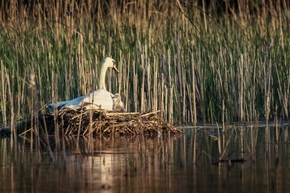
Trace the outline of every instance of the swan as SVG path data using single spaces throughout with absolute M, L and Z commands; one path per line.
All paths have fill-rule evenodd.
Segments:
M 121 99 L 121 95 L 118 93 L 117 92 L 114 96 L 113 101 L 113 111 L 118 112 L 125 112 L 124 105 Z
M 101 64 L 101 68 L 99 78 L 99 89 L 88 94 L 83 96 L 81 96 L 71 100 L 58 102 L 55 104 L 57 109 L 62 109 L 66 107 L 69 108 L 74 109 L 78 109 L 82 107 L 86 107 L 86 109 L 99 109 L 111 111 L 113 110 L 114 100 L 116 101 L 117 100 L 113 98 L 116 96 L 106 90 L 105 82 L 105 78 L 106 72 L 108 68 L 112 68 L 117 72 L 119 72 L 116 66 L 115 61 L 115 60 L 110 57 L 108 57 L 103 60 Z M 48 108 L 50 112 L 53 112 L 54 108 L 54 104 L 50 104 L 49 103 Z M 123 104 L 120 97 L 119 98 L 117 94 L 119 104 Z

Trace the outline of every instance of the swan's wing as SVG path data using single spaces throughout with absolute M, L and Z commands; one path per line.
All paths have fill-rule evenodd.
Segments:
M 67 101 L 66 102 L 64 105 L 64 107 L 68 107 L 73 109 L 77 109 L 81 107 L 82 103 L 83 99 L 84 101 L 85 96 L 81 96 L 79 97 L 78 97 L 74 99 Z
M 63 101 L 58 102 L 54 104 L 55 103 L 51 103 L 47 105 L 47 110 L 48 108 L 49 112 L 53 112 L 54 110 L 54 106 L 55 104 L 57 109 L 58 109 L 62 108 L 66 106 L 70 106 L 70 107 L 75 109 L 78 108 L 79 102 L 80 101 L 82 100 L 83 96 L 76 98 L 71 100 Z
M 83 103 L 89 104 L 93 104 L 100 109 L 111 110 L 113 109 L 113 100 L 112 98 L 113 94 L 103 89 L 99 89 L 95 91 L 90 93 L 89 94 L 84 96 Z
M 112 110 L 113 108 L 113 98 L 112 100 L 113 94 L 103 89 L 99 89 L 95 91 L 88 94 L 84 96 L 81 96 L 71 100 L 67 101 L 62 101 L 57 103 L 57 108 L 63 107 L 62 108 L 68 107 L 73 109 L 77 109 L 85 106 L 88 108 L 93 109 L 97 109 Z M 52 112 L 53 112 L 53 104 L 49 104 L 48 107 L 49 111 Z
M 99 109 L 112 110 L 113 103 L 112 100 L 111 93 L 103 89 L 99 89 L 95 91 L 88 94 L 84 96 L 80 96 L 80 97 L 65 102 L 64 107 L 68 107 L 70 108 L 77 109 L 86 106 L 87 108 L 94 109 Z

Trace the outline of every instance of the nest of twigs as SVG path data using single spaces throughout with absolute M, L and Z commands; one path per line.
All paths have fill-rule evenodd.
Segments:
M 56 113 L 48 114 L 45 115 L 45 121 L 49 132 L 59 130 L 59 132 L 65 135 L 83 135 L 106 136 L 129 136 L 138 135 L 142 134 L 148 136 L 155 136 L 166 133 L 166 134 L 175 135 L 182 132 L 166 122 L 157 114 L 158 112 L 141 113 L 131 112 L 126 113 L 106 112 L 98 110 L 86 110 L 82 109 L 78 110 L 70 109 L 64 109 Z M 56 115 L 57 119 L 54 119 Z M 59 128 L 54 128 L 57 126 Z

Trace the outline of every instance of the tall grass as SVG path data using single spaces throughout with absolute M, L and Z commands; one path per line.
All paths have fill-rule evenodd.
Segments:
M 281 2 L 281 6 L 265 9 L 266 5 L 256 9 L 255 13 L 250 13 L 251 8 L 243 12 L 245 5 L 238 4 L 238 10 L 227 5 L 228 10 L 220 14 L 216 7 L 207 7 L 203 4 L 165 1 L 159 4 L 152 1 L 106 1 L 102 3 L 98 1 L 87 1 L 83 3 L 68 0 L 60 2 L 46 1 L 39 3 L 35 1 L 23 6 L 19 1 L 1 2 L 0 53 L 1 85 L 0 107 L 3 125 L 14 124 L 21 116 L 25 118 L 34 117 L 40 112 L 45 113 L 45 104 L 54 101 L 67 100 L 90 92 L 98 88 L 97 82 L 100 62 L 105 56 L 111 55 L 117 62 L 120 73 L 108 72 L 107 87 L 112 93 L 121 92 L 128 111 L 138 111 L 161 110 L 161 114 L 167 121 L 178 124 L 204 122 L 270 120 L 276 115 L 281 118 L 289 119 L 289 104 L 288 100 L 290 84 L 289 69 L 289 12 L 285 3 Z M 31 75 L 35 76 L 33 86 L 30 80 Z

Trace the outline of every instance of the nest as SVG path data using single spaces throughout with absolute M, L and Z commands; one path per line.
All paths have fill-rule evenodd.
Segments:
M 58 113 L 47 114 L 43 117 L 38 119 L 41 121 L 41 125 L 45 125 L 50 134 L 53 132 L 58 131 L 64 135 L 83 135 L 106 136 L 131 136 L 138 135 L 142 134 L 146 136 L 155 136 L 160 135 L 165 133 L 172 135 L 180 134 L 182 132 L 166 122 L 157 114 L 160 111 L 145 113 L 141 113 L 131 112 L 126 113 L 106 112 L 98 110 L 93 109 L 89 110 L 82 109 L 78 110 L 70 109 L 66 108 L 57 112 Z

